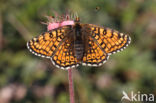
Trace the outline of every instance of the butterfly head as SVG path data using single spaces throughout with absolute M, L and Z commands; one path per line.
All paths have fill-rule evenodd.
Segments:
M 76 17 L 74 21 L 77 23 L 80 22 L 80 18 L 78 17 Z

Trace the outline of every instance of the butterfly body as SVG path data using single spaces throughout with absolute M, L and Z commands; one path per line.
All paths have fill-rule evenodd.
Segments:
M 81 62 L 84 54 L 84 47 L 85 49 L 84 44 L 84 40 L 83 35 L 81 29 L 82 31 L 82 28 L 80 24 L 78 23 L 76 23 L 73 30 L 74 30 L 73 37 L 74 35 L 74 52 L 75 56 L 79 62 Z
M 80 65 L 80 64 L 90 66 L 100 66 L 106 62 L 111 54 L 121 51 L 127 47 L 131 40 L 131 38 L 127 35 L 111 29 L 107 28 L 105 28 L 91 24 L 83 24 L 78 22 L 80 21 L 75 21 L 74 25 L 69 25 L 65 26 L 46 32 L 39 36 L 34 38 L 27 43 L 28 49 L 34 54 L 38 56 L 49 58 L 50 58 L 53 64 L 57 67 L 63 69 L 67 69 L 76 67 Z

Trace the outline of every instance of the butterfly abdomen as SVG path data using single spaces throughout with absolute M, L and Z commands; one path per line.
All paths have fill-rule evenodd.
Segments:
M 75 51 L 75 55 L 78 61 L 81 61 L 83 57 L 84 53 L 84 46 L 82 42 L 83 41 L 77 40 L 75 42 L 75 47 L 74 45 L 75 49 L 74 47 Z

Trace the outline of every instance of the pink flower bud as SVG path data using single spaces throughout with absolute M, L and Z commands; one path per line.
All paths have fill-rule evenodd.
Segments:
M 49 23 L 47 27 L 48 32 L 49 31 L 63 26 L 70 25 L 74 25 L 74 21 L 70 20 L 66 20 L 68 21 L 64 21 L 60 23 L 59 22 L 57 23 Z
M 74 21 L 70 20 L 66 20 L 68 21 L 64 21 L 61 23 L 60 24 L 61 28 L 63 26 L 70 25 L 74 25 Z
M 60 26 L 60 23 L 49 23 L 47 27 L 48 32 L 49 31 L 57 28 Z

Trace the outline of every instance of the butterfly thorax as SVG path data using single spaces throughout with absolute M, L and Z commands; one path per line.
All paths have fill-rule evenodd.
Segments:
M 75 32 L 74 30 L 75 34 L 74 32 L 74 52 L 76 53 L 74 53 L 78 61 L 82 61 L 82 60 L 84 53 L 84 41 L 82 32 L 82 28 L 80 24 L 78 23 L 76 23 L 74 27 Z

